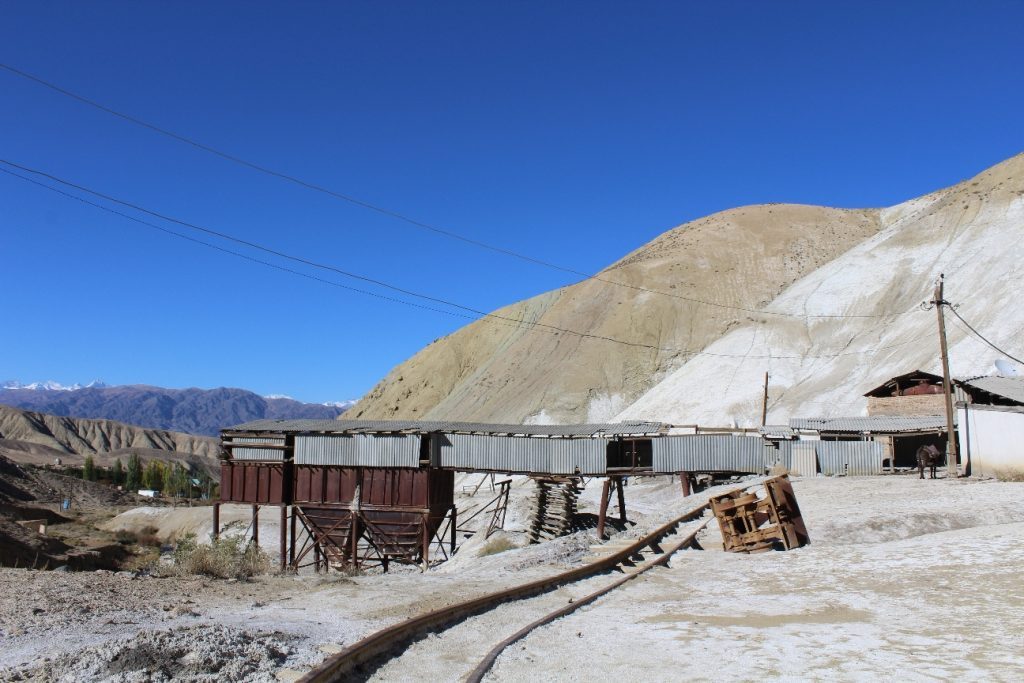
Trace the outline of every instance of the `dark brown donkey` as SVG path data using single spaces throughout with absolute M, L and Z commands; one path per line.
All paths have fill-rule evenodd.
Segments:
M 942 462 L 943 457 L 939 449 L 933 445 L 920 446 L 916 453 L 917 463 L 919 470 L 921 479 L 924 479 L 924 470 L 926 466 L 930 468 L 930 478 L 935 480 L 937 466 Z

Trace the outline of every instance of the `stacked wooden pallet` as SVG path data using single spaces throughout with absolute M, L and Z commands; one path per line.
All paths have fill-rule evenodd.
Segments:
M 534 479 L 538 488 L 534 497 L 534 512 L 530 530 L 531 543 L 566 535 L 571 531 L 575 520 L 577 508 L 577 499 L 580 492 L 577 479 L 566 477 L 544 477 Z

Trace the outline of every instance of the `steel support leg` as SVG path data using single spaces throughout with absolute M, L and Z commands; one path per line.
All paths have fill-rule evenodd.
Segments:
M 680 472 L 680 480 L 683 497 L 688 497 L 692 493 L 691 485 L 690 476 L 688 472 Z
M 288 516 L 287 505 L 280 505 L 279 549 L 280 553 L 280 567 L 281 571 L 285 570 L 287 563 L 287 559 L 288 555 L 287 550 L 288 546 L 287 539 L 288 528 L 287 526 Z
M 451 522 L 450 545 L 450 553 L 452 556 L 455 554 L 457 537 L 456 535 L 457 529 L 457 508 L 452 505 L 451 514 Z
M 297 569 L 295 566 L 296 542 L 296 514 L 295 507 L 292 505 L 290 519 L 290 537 L 289 560 L 289 564 L 292 568 Z

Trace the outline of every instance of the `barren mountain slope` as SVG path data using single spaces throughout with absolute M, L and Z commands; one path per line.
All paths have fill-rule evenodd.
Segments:
M 1021 333 L 1024 328 L 1024 308 L 1019 305 L 1024 288 L 1024 155 L 1018 155 L 960 184 L 883 211 L 881 232 L 796 282 L 766 307 L 767 311 L 840 315 L 899 313 L 895 316 L 797 320 L 765 315 L 736 327 L 706 349 L 721 356 L 698 356 L 683 365 L 616 417 L 659 419 L 676 422 L 753 424 L 760 418 L 761 384 L 765 370 L 771 372 L 769 421 L 784 422 L 790 417 L 860 415 L 866 407 L 861 394 L 892 376 L 918 368 L 939 371 L 936 313 L 919 309 L 920 302 L 931 299 L 934 278 L 946 273 L 946 299 L 961 305 L 957 312 L 995 344 L 1022 358 Z M 947 315 L 952 373 L 958 376 L 988 374 L 999 354 L 971 335 L 953 315 Z
M 520 302 L 495 312 L 500 316 L 632 342 L 633 346 L 483 318 L 434 343 L 391 371 L 369 394 L 345 415 L 350 418 L 420 418 L 504 421 L 568 422 L 609 419 L 681 365 L 687 351 L 700 350 L 748 320 L 752 314 L 737 309 L 694 303 L 689 297 L 757 311 L 797 281 L 875 234 L 881 226 L 878 210 L 846 210 L 794 205 L 760 205 L 726 211 L 675 228 L 617 262 L 592 279 Z M 636 289 L 663 291 L 669 296 Z
M 65 464 L 73 465 L 81 463 L 86 455 L 93 455 L 98 465 L 110 465 L 115 458 L 133 451 L 145 456 L 201 464 L 209 469 L 217 462 L 218 439 L 161 430 L 146 429 L 108 420 L 91 420 L 63 417 L 27 411 L 0 405 L 0 452 L 18 462 L 49 463 L 56 457 L 61 457 Z
M 31 411 L 87 419 L 110 420 L 155 429 L 214 436 L 224 427 L 258 419 L 300 418 L 333 419 L 344 411 L 340 407 L 305 403 L 286 398 L 267 398 L 243 389 L 230 388 L 200 389 L 196 388 L 174 389 L 143 385 L 86 387 L 70 390 L 59 390 L 20 388 L 0 388 L 0 403 Z

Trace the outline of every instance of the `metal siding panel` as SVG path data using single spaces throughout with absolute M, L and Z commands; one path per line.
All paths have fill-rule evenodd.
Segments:
M 353 437 L 357 444 L 357 465 L 367 467 L 410 467 L 415 468 L 419 466 L 420 434 L 412 435 L 357 435 Z
M 326 436 L 315 435 L 311 436 L 295 436 L 295 451 L 294 460 L 296 464 L 305 465 L 322 465 L 351 466 L 357 464 L 358 446 L 353 437 L 349 436 L 333 435 Z
M 882 473 L 884 450 L 882 444 L 877 442 L 825 441 L 815 442 L 819 465 L 822 474 L 827 475 L 847 474 L 857 476 L 873 475 Z
M 790 469 L 792 462 L 792 447 L 793 441 L 789 440 L 781 440 L 774 442 L 766 442 L 765 453 L 765 466 L 768 470 L 777 465 Z
M 314 465 L 359 466 L 376 468 L 399 467 L 419 467 L 420 435 L 372 435 L 358 434 L 356 435 L 312 435 L 295 437 L 295 464 Z
M 542 439 L 549 442 L 550 453 L 549 462 L 549 473 L 571 475 L 577 473 L 585 475 L 602 475 L 606 473 L 607 467 L 606 447 L 608 440 L 601 438 L 590 438 L 586 439 Z
M 652 439 L 653 461 L 653 471 L 665 473 L 692 472 L 740 472 L 758 474 L 764 472 L 765 456 L 765 441 L 759 437 L 745 437 L 725 435 L 679 435 Z
M 448 435 L 451 446 L 441 448 L 441 466 L 445 468 L 500 472 L 547 472 L 549 465 L 548 453 L 543 453 L 540 448 L 529 442 L 545 441 L 531 438 L 457 434 Z
M 284 457 L 284 451 L 276 449 L 238 448 L 231 448 L 231 456 L 233 460 L 263 461 L 278 462 L 283 461 Z M 231 439 L 231 443 L 243 443 L 284 445 L 286 441 L 282 438 L 264 437 L 236 437 Z

